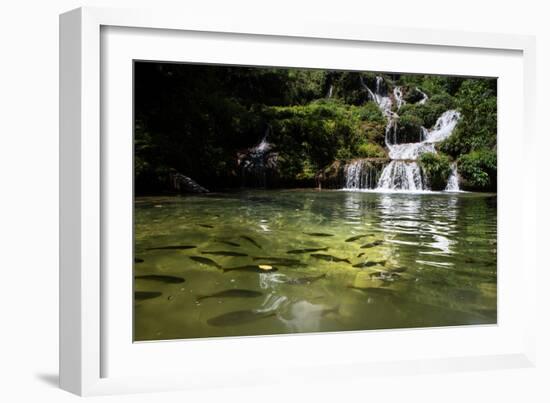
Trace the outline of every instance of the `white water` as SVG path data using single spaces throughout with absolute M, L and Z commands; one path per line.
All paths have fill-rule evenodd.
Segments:
M 457 164 L 453 163 L 451 167 L 451 173 L 448 180 L 445 191 L 452 192 L 458 192 L 459 190 L 458 175 L 457 168 Z
M 360 159 L 352 161 L 345 166 L 345 188 L 354 190 L 365 189 L 371 189 L 377 186 L 377 174 L 376 169 L 371 166 L 366 160 Z
M 329 87 L 329 88 L 327 92 L 326 98 L 332 98 L 333 92 L 333 87 L 332 83 Z
M 421 170 L 418 164 L 414 161 L 398 160 L 393 160 L 385 167 L 379 180 L 377 189 L 384 190 L 420 191 L 425 189 L 424 183 Z
M 267 135 L 266 133 L 260 142 L 260 143 L 250 149 L 251 153 L 258 154 L 262 154 L 262 155 L 271 148 L 271 146 L 267 141 Z
M 449 137 L 452 133 L 460 117 L 460 113 L 454 110 L 450 110 L 443 113 L 438 119 L 432 130 L 428 132 L 428 137 L 427 135 L 426 141 L 433 143 L 436 143 L 444 140 Z
M 393 92 L 395 101 L 396 101 L 397 110 L 399 110 L 400 109 L 402 105 L 406 103 L 404 99 L 403 100 L 403 95 L 401 87 L 397 86 L 395 86 Z
M 275 168 L 277 161 L 277 154 L 272 152 L 272 145 L 267 140 L 270 130 L 268 127 L 263 137 L 257 145 L 251 147 L 239 156 L 239 164 L 241 168 L 241 173 L 244 185 L 251 183 L 255 185 L 266 186 L 267 175 L 267 171 Z
M 429 190 L 428 186 L 423 177 L 422 171 L 416 160 L 424 153 L 430 152 L 435 153 L 435 144 L 442 141 L 451 135 L 460 117 L 460 113 L 454 110 L 446 111 L 438 118 L 434 126 L 430 131 L 422 126 L 418 142 L 412 143 L 397 144 L 397 124 L 399 117 L 392 109 L 394 101 L 397 111 L 405 103 L 401 86 L 393 88 L 393 99 L 388 94 L 387 87 L 382 76 L 377 76 L 376 81 L 376 87 L 374 92 L 361 80 L 361 84 L 368 92 L 370 97 L 378 106 L 388 121 L 385 131 L 385 141 L 389 151 L 389 156 L 392 161 L 384 168 L 376 186 L 376 190 L 387 191 L 401 191 L 416 192 Z M 372 168 L 363 160 L 354 160 L 345 167 L 345 189 L 373 189 L 372 176 Z M 446 191 L 458 191 L 458 176 L 455 163 L 449 177 Z M 417 104 L 423 104 L 427 101 L 428 97 L 424 92 L 416 88 L 424 97 Z
M 419 105 L 425 104 L 428 99 L 428 98 L 427 94 L 422 91 L 417 87 L 416 86 L 416 90 L 422 94 L 423 95 L 423 99 L 419 100 L 417 104 L 421 104 Z

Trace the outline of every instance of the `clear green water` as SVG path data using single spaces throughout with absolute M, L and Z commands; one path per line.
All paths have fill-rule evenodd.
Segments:
M 257 190 L 204 196 L 160 197 L 137 198 L 135 202 L 135 256 L 144 261 L 134 264 L 135 292 L 155 292 L 136 295 L 134 307 L 134 336 L 136 341 L 187 338 L 440 326 L 496 323 L 496 255 L 497 223 L 496 196 L 470 193 L 450 194 L 393 194 L 306 190 L 268 191 Z M 289 254 L 287 251 L 304 248 L 330 248 L 316 253 L 330 255 L 350 262 L 338 262 L 312 257 L 311 253 Z M 277 270 L 265 271 L 222 271 L 226 268 L 267 264 Z M 201 297 L 232 289 L 256 291 L 245 297 L 237 295 Z M 206 251 L 237 252 L 248 256 L 225 256 L 202 254 Z M 215 261 L 219 268 L 193 260 L 191 256 L 205 257 Z M 182 245 L 197 246 L 187 250 L 150 248 Z M 160 278 L 138 278 L 150 274 L 178 277 Z M 273 258 L 293 259 L 288 267 Z M 368 235 L 355 241 L 345 241 L 356 235 Z M 324 233 L 332 236 L 314 236 L 305 233 Z M 251 237 L 261 248 L 241 236 Z M 368 267 L 352 267 L 366 262 Z

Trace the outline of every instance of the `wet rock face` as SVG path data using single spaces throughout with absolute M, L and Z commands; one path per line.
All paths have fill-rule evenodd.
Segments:
M 425 140 L 426 135 L 425 130 L 422 126 L 422 122 L 418 118 L 414 118 L 406 116 L 403 116 L 397 120 L 397 126 L 393 138 L 390 137 L 388 140 L 392 140 L 392 144 L 400 144 L 415 143 L 420 142 Z
M 317 186 L 321 188 L 330 189 L 375 189 L 377 185 L 384 167 L 391 161 L 386 158 L 362 158 L 349 161 L 335 161 L 317 174 L 316 178 Z
M 268 187 L 274 185 L 278 177 L 278 171 L 277 166 L 278 154 L 272 150 L 272 145 L 266 141 L 266 136 L 259 144 L 246 150 L 237 153 L 237 163 L 241 174 L 242 186 L 247 187 Z
M 319 188 L 331 189 L 335 189 L 342 188 L 345 182 L 345 178 L 344 171 L 345 163 L 337 160 L 316 174 L 316 183 Z
M 200 185 L 196 182 L 190 178 L 172 169 L 169 173 L 169 185 L 171 189 L 183 193 L 208 193 L 209 190 Z

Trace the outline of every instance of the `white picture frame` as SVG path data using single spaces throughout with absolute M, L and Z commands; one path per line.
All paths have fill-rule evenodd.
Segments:
M 518 94 L 520 98 L 499 105 L 499 109 L 519 106 L 522 113 L 508 123 L 522 133 L 521 147 L 515 153 L 528 162 L 535 154 L 536 138 L 533 126 L 535 90 L 535 40 L 528 36 L 361 26 L 319 21 L 303 21 L 299 24 L 240 19 L 215 20 L 148 10 L 124 10 L 97 8 L 82 8 L 60 15 L 60 383 L 62 388 L 80 395 L 106 394 L 293 381 L 295 377 L 323 380 L 384 373 L 401 374 L 428 372 L 527 367 L 535 363 L 535 284 L 524 282 L 522 306 L 509 313 L 505 300 L 512 282 L 507 280 L 513 262 L 520 262 L 515 274 L 527 278 L 536 277 L 535 243 L 526 236 L 536 233 L 535 198 L 532 192 L 519 192 L 506 198 L 506 182 L 517 179 L 505 165 L 508 129 L 499 118 L 499 168 L 510 175 L 499 175 L 499 325 L 489 327 L 464 327 L 416 331 L 351 332 L 336 334 L 230 338 L 226 340 L 147 343 L 135 347 L 127 336 L 129 318 L 125 317 L 131 299 L 116 306 L 109 296 L 116 284 L 126 284 L 124 278 L 111 277 L 108 268 L 112 259 L 131 262 L 125 254 L 110 256 L 108 238 L 131 246 L 126 220 L 111 232 L 110 221 L 115 217 L 128 217 L 127 213 L 118 214 L 115 203 L 128 197 L 128 187 L 112 185 L 117 176 L 108 158 L 128 145 L 128 100 L 132 90 L 123 76 L 128 60 L 144 58 L 155 60 L 181 61 L 180 57 L 161 51 L 192 33 L 193 39 L 214 38 L 204 49 L 226 41 L 239 56 L 219 54 L 216 58 L 201 54 L 199 45 L 189 45 L 194 51 L 192 61 L 270 65 L 289 65 L 277 52 L 275 46 L 299 57 L 294 45 L 302 50 L 317 46 L 329 47 L 335 52 L 362 52 L 362 46 L 419 52 L 446 52 L 448 58 L 433 64 L 431 72 L 421 65 L 407 67 L 407 71 L 418 69 L 426 73 L 471 71 L 460 69 L 462 52 L 489 58 L 489 65 L 502 56 L 502 65 L 510 64 L 508 84 L 499 95 Z M 337 355 L 315 356 L 315 347 L 344 344 L 354 347 L 367 340 L 382 340 L 403 340 L 420 347 L 416 355 L 405 356 L 399 350 L 386 359 L 375 354 L 368 359 L 359 355 L 341 361 Z M 136 359 L 157 364 L 170 354 L 176 355 L 184 349 L 188 359 L 167 365 L 165 370 L 154 373 L 134 371 Z M 274 53 L 246 52 L 247 43 L 260 47 L 273 46 Z M 260 363 L 259 352 L 273 350 L 270 365 Z M 524 188 L 536 189 L 534 175 L 522 179 Z M 122 112 L 123 119 L 111 121 L 111 107 Z M 462 340 L 463 348 L 444 348 L 452 340 Z M 360 69 L 343 56 L 341 68 Z M 138 58 L 131 40 L 141 34 Z M 200 360 L 208 352 L 217 354 L 205 365 Z M 519 207 L 515 217 L 506 216 L 506 208 Z M 315 67 L 317 62 L 303 61 L 295 66 Z M 120 127 L 125 136 L 112 136 L 114 127 Z M 297 353 L 291 359 L 282 352 L 288 348 Z M 480 62 L 479 75 L 490 74 L 490 65 L 485 72 Z M 238 344 L 240 356 L 230 353 Z M 507 252 L 516 254 L 508 259 L 501 259 Z M 230 367 L 226 364 L 231 359 L 240 361 Z M 514 237 L 520 240 L 512 253 Z M 369 70 L 382 70 L 384 66 L 373 66 Z M 154 52 L 155 43 L 164 43 Z M 489 339 L 494 341 L 494 348 L 489 348 Z M 433 349 L 421 347 L 432 343 Z

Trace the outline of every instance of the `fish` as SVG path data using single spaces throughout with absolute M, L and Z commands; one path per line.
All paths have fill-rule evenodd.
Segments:
M 148 250 L 183 250 L 196 248 L 196 246 L 194 245 L 168 245 L 170 246 L 156 247 L 148 248 Z
M 368 234 L 364 234 L 360 235 L 357 235 L 346 239 L 345 242 L 352 242 L 357 240 L 368 236 Z
M 318 276 L 312 276 L 299 278 L 289 279 L 285 282 L 286 284 L 295 285 L 299 285 L 310 284 L 321 279 L 327 278 L 326 277 L 326 273 Z
M 262 249 L 262 246 L 252 238 L 248 236 L 244 235 L 242 235 L 239 237 L 247 241 L 252 244 L 256 247 L 260 249 Z
M 205 299 L 212 298 L 255 298 L 263 295 L 263 293 L 258 291 L 242 289 L 230 289 L 226 290 L 207 295 L 202 295 L 197 297 L 195 301 L 199 302 Z
M 334 236 L 334 234 L 327 233 L 315 232 L 311 233 L 303 232 L 305 234 L 310 236 L 321 237 L 327 237 Z
M 369 248 L 381 245 L 385 241 L 380 240 L 378 240 L 376 241 L 362 245 L 361 246 L 360 248 Z
M 314 254 L 309 255 L 314 258 L 332 262 L 345 262 L 349 264 L 351 264 L 351 262 L 346 258 L 339 258 L 332 255 L 326 254 L 318 254 L 314 253 Z
M 134 258 L 134 263 L 143 263 L 144 261 L 144 259 L 140 258 L 136 258 L 138 257 Z
M 364 255 L 366 254 L 363 252 L 361 254 L 360 252 L 357 256 L 357 258 L 359 258 L 363 256 Z
M 278 271 L 277 268 L 271 266 L 265 265 L 242 265 L 244 266 L 240 266 L 225 268 L 223 268 L 223 272 L 236 271 L 246 271 L 260 273 L 273 272 Z M 264 266 L 263 268 L 260 266 Z
M 407 271 L 407 268 L 405 267 L 393 267 L 386 270 L 390 271 L 388 272 L 401 273 Z
M 240 247 L 240 244 L 239 244 L 235 242 L 228 241 L 222 240 L 217 240 L 216 242 L 225 244 L 231 246 L 236 247 Z
M 329 314 L 334 313 L 339 313 L 340 307 L 340 305 L 337 305 L 331 308 L 323 309 L 321 312 L 321 316 L 324 317 Z
M 212 326 L 220 327 L 238 325 L 251 322 L 262 319 L 271 317 L 276 316 L 276 312 L 270 312 L 268 313 L 251 310 L 242 310 L 238 311 L 234 311 L 223 314 L 207 320 L 207 323 Z
M 185 282 L 185 278 L 167 275 L 148 274 L 150 275 L 143 275 L 135 276 L 135 279 L 146 280 L 155 281 L 165 283 L 169 283 L 174 284 L 181 283 Z
M 190 260 L 191 258 L 192 260 L 205 265 L 212 266 L 217 268 L 221 268 L 221 265 L 211 259 L 205 257 L 197 256 L 189 256 Z
M 277 257 L 263 256 L 259 256 L 257 257 L 253 257 L 252 260 L 255 261 L 261 260 L 264 261 L 271 261 L 281 263 L 298 263 L 296 264 L 302 263 L 300 260 L 287 258 Z
M 370 267 L 378 265 L 385 265 L 386 261 L 384 260 L 382 261 L 367 261 L 358 263 L 353 265 L 353 267 L 359 268 L 366 267 Z
M 208 224 L 204 224 L 200 223 L 196 225 L 200 226 L 204 228 L 208 228 L 211 229 L 215 227 L 213 226 Z
M 300 249 L 290 250 L 285 253 L 289 254 L 299 254 L 315 252 L 324 251 L 328 251 L 329 248 L 327 247 L 324 247 L 320 248 L 308 248 Z
M 134 299 L 139 301 L 156 298 L 162 295 L 162 293 L 161 292 L 153 291 L 135 291 L 134 294 Z
M 249 256 L 247 254 L 239 252 L 227 251 L 203 251 L 202 254 L 206 254 L 224 256 L 243 257 Z
M 272 262 L 268 261 L 261 261 L 261 264 L 281 266 L 284 267 L 304 267 L 309 266 L 305 263 L 301 262 L 294 262 L 276 261 Z

